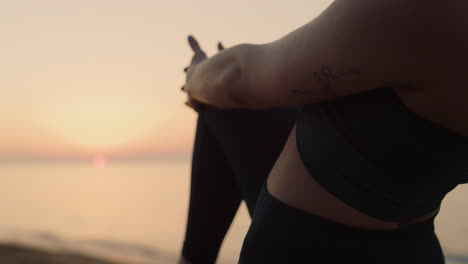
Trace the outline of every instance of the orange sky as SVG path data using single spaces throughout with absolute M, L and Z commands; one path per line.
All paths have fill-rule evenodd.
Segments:
M 161 0 L 17 0 L 0 2 L 0 29 L 2 33 L 0 49 L 0 158 L 17 157 L 113 155 L 127 156 L 168 155 L 189 153 L 192 146 L 196 114 L 184 106 L 184 94 L 179 91 L 184 79 L 182 68 L 188 63 L 191 53 L 185 41 L 187 34 L 193 33 L 210 54 L 214 54 L 217 41 L 221 40 L 228 46 L 244 42 L 261 43 L 272 41 L 312 19 L 330 4 L 332 0 L 267 1 Z

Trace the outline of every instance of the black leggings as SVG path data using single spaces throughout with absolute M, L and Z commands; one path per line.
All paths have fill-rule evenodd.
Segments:
M 446 263 L 438 240 L 434 232 L 434 218 L 419 224 L 410 226 L 393 231 L 389 230 L 367 230 L 348 227 L 307 213 L 285 204 L 270 194 L 266 187 L 262 187 L 249 231 L 244 241 L 239 264 L 282 264 L 286 263 L 329 264 L 414 264 L 418 263 L 431 264 L 441 264 Z
M 294 124 L 298 108 L 286 108 L 266 110 L 223 110 L 203 105 L 199 111 L 192 163 L 190 199 L 188 221 L 182 255 L 194 264 L 206 264 L 215 263 L 220 246 L 242 200 L 246 202 L 250 214 L 252 215 L 260 189 L 281 151 Z

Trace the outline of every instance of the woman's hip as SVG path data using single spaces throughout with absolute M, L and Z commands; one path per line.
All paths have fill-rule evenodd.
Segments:
M 384 264 L 388 263 L 411 264 L 416 263 L 439 264 L 444 263 L 443 254 L 438 240 L 434 232 L 433 220 L 397 230 L 371 230 L 359 229 L 345 226 L 291 207 L 272 196 L 264 186 L 261 191 L 254 214 L 251 226 L 245 239 L 239 263 L 243 264 L 260 263 L 315 263 L 320 264 L 343 263 L 361 263 Z

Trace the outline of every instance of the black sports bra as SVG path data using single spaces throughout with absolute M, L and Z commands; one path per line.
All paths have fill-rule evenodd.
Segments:
M 339 98 L 324 102 L 304 106 L 298 113 L 296 127 L 298 149 L 305 166 L 316 181 L 342 201 L 366 214 L 385 221 L 405 221 L 437 210 L 446 194 L 459 184 L 468 182 L 468 139 L 428 120 L 421 118 L 405 106 L 392 88 L 382 88 L 367 92 Z

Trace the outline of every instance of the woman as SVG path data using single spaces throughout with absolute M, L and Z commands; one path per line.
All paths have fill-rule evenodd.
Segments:
M 250 228 L 244 243 L 239 263 L 444 263 L 442 251 L 434 231 L 433 221 L 444 196 L 459 184 L 468 182 L 468 108 L 465 103 L 468 96 L 464 71 L 468 63 L 467 41 L 468 24 L 464 16 L 468 8 L 467 1 L 447 1 L 442 5 L 435 1 L 352 1 L 336 0 L 329 8 L 313 21 L 280 39 L 265 45 L 239 45 L 190 67 L 184 89 L 192 100 L 221 108 L 246 108 L 253 109 L 305 105 L 298 114 L 295 125 L 259 196 Z

